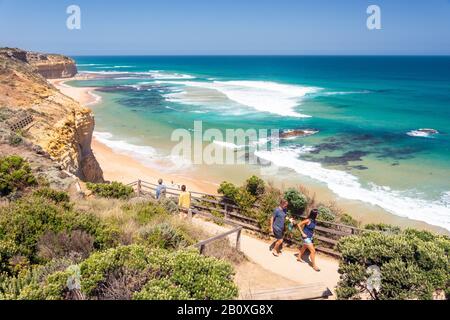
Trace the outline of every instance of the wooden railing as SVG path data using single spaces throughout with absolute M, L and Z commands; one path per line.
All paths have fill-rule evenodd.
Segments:
M 192 213 L 204 216 L 208 218 L 218 220 L 218 222 L 230 224 L 234 226 L 244 228 L 261 234 L 267 236 L 267 233 L 260 229 L 257 219 L 243 215 L 239 207 L 228 202 L 230 201 L 220 195 L 209 194 L 200 192 L 191 191 L 191 209 Z M 370 231 L 350 226 L 326 221 L 318 220 L 315 238 L 320 242 L 316 249 L 324 253 L 339 257 L 341 254 L 334 249 L 340 238 Z M 152 183 L 141 180 L 138 180 L 127 185 L 134 188 L 137 196 L 155 196 L 157 184 Z M 167 187 L 165 193 L 167 197 L 178 197 L 182 190 L 174 188 Z M 301 245 L 302 241 L 295 239 L 289 238 L 285 240 L 292 244 Z
M 205 240 L 201 241 L 193 246 L 199 248 L 200 255 L 201 254 L 203 254 L 206 246 L 207 245 L 217 241 L 220 240 L 224 239 L 233 234 L 236 233 L 236 243 L 235 247 L 237 251 L 240 251 L 240 242 L 241 234 L 243 227 L 240 226 L 233 229 Z

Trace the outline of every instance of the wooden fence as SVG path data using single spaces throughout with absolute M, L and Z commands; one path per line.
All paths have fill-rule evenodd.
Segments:
M 223 222 L 255 232 L 267 236 L 269 235 L 259 228 L 259 222 L 254 218 L 243 215 L 239 207 L 228 202 L 223 196 L 204 193 L 191 191 L 191 209 L 193 214 L 197 214 L 205 216 L 209 218 L 216 218 Z M 369 231 L 354 227 L 337 223 L 318 220 L 317 224 L 315 237 L 319 242 L 316 248 L 318 251 L 338 257 L 340 257 L 340 253 L 334 249 L 340 238 L 357 234 Z M 156 190 L 157 184 L 139 180 L 127 185 L 134 188 L 137 196 L 150 196 L 154 197 Z M 166 187 L 166 197 L 178 197 L 182 190 L 174 188 Z M 297 245 L 302 245 L 301 240 L 289 238 L 285 242 Z
M 201 241 L 193 246 L 199 248 L 200 255 L 201 254 L 203 254 L 206 246 L 207 245 L 219 240 L 224 239 L 233 234 L 236 233 L 236 250 L 240 252 L 240 242 L 241 234 L 243 227 L 240 226 L 233 229 L 223 233 L 210 238 L 202 241 Z

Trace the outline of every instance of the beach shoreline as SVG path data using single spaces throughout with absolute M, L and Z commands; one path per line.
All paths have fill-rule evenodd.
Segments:
M 104 144 L 93 137 L 92 146 L 93 151 L 104 173 L 105 179 L 109 181 L 119 181 L 125 183 L 129 183 L 139 179 L 155 183 L 159 178 L 163 179 L 166 185 L 171 185 L 172 181 L 176 185 L 186 184 L 189 190 L 207 193 L 216 194 L 218 185 L 222 181 L 206 181 L 202 179 L 198 179 L 192 174 L 183 175 L 176 173 L 164 173 L 157 169 L 143 164 L 131 156 L 116 152 Z M 372 223 L 384 223 L 396 225 L 405 228 L 415 228 L 450 235 L 450 232 L 444 228 L 408 218 L 395 215 L 379 207 L 370 205 L 360 201 L 353 201 L 339 198 L 330 190 L 323 186 L 311 186 L 303 183 L 322 203 L 331 202 L 336 203 L 344 212 L 348 213 L 363 224 Z M 67 81 L 78 80 L 86 80 L 94 77 L 90 75 L 79 75 L 73 78 L 49 80 L 52 84 L 64 94 L 70 97 L 88 107 L 100 102 L 102 98 L 95 94 L 95 87 L 72 87 L 66 84 Z
M 212 182 L 202 181 L 198 181 L 193 177 L 177 174 L 163 173 L 154 168 L 147 166 L 130 156 L 115 152 L 109 147 L 93 137 L 91 146 L 94 154 L 103 171 L 105 180 L 110 181 L 119 181 L 125 183 L 130 183 L 139 179 L 150 182 L 155 183 L 161 178 L 167 186 L 173 183 L 178 186 L 185 185 L 192 191 L 215 194 L 217 193 L 217 184 Z M 95 93 L 95 87 L 74 87 L 64 84 L 68 81 L 77 80 L 85 80 L 90 78 L 90 76 L 85 76 L 81 77 L 77 76 L 76 77 L 64 79 L 47 80 L 64 94 L 84 105 L 88 107 L 101 101 Z

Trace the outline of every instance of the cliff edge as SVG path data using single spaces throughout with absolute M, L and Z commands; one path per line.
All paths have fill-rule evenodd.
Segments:
M 85 181 L 103 182 L 103 173 L 91 149 L 91 141 L 95 123 L 91 110 L 81 105 L 72 99 L 64 95 L 46 80 L 46 75 L 50 78 L 60 78 L 76 75 L 76 66 L 72 59 L 57 55 L 48 55 L 15 49 L 3 48 L 0 52 L 0 108 L 10 112 L 3 112 L 11 116 L 7 119 L 3 119 L 4 125 L 15 131 L 19 130 L 21 134 L 44 150 L 66 170 Z M 22 130 L 20 123 L 22 119 L 32 119 Z

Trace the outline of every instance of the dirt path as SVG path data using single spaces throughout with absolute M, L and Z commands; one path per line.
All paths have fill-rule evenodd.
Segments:
M 296 284 L 298 285 L 316 283 L 322 283 L 328 287 L 333 293 L 339 279 L 338 268 L 338 261 L 325 255 L 318 254 L 316 258 L 318 266 L 321 268 L 321 272 L 316 272 L 306 263 L 301 263 L 296 260 L 295 250 L 285 248 L 283 254 L 275 258 L 269 250 L 270 242 L 254 237 L 244 232 L 241 237 L 241 250 L 250 261 L 260 266 L 263 270 L 257 270 L 251 275 L 249 275 L 247 288 L 243 289 L 248 291 L 271 288 L 284 288 Z M 194 218 L 193 223 L 198 225 L 212 233 L 218 234 L 226 231 L 230 228 L 226 226 L 220 226 L 214 223 L 206 221 L 200 218 Z M 234 244 L 236 236 L 232 235 L 229 240 Z M 283 278 L 270 277 L 270 273 Z M 261 277 L 256 278 L 258 272 Z M 276 281 L 280 283 L 272 283 Z M 268 273 L 263 272 L 264 270 Z

